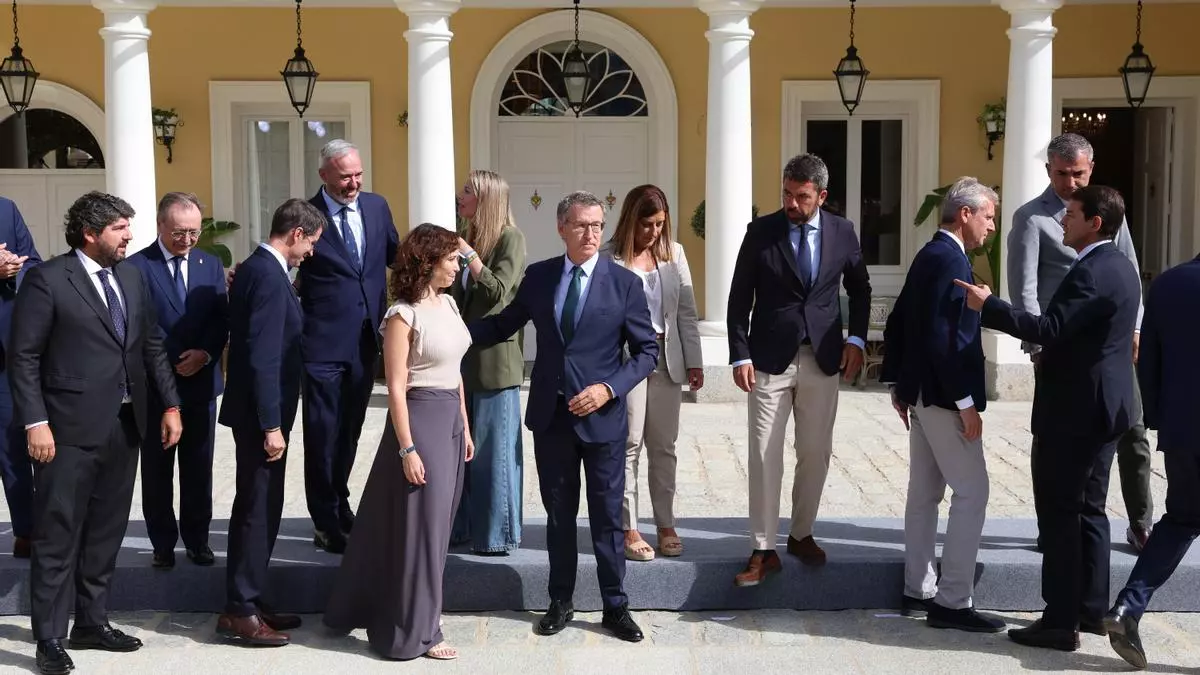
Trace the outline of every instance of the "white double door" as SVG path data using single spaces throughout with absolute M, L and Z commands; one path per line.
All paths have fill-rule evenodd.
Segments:
M 11 199 L 17 206 L 31 233 L 40 256 L 44 260 L 70 250 L 65 241 L 64 228 L 65 216 L 70 207 L 79 197 L 92 190 L 104 191 L 106 184 L 105 171 L 101 169 L 15 169 L 0 171 L 0 196 Z M 149 222 L 154 222 L 154 214 L 149 214 Z
M 648 182 L 648 118 L 546 118 L 534 119 L 511 117 L 499 119 L 494 165 L 510 186 L 510 196 L 516 223 L 526 237 L 527 264 L 564 254 L 565 247 L 556 227 L 556 206 L 562 197 L 576 190 L 587 190 L 608 203 L 603 240 L 607 241 L 615 229 L 625 195 L 634 187 Z M 524 352 L 526 361 L 532 361 L 536 354 L 536 334 L 530 323 L 525 329 Z

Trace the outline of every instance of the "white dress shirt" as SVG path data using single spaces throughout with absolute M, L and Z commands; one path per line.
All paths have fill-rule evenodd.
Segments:
M 180 271 L 183 277 L 185 288 L 190 288 L 189 282 L 190 252 L 182 257 L 182 263 L 175 261 L 176 255 L 167 249 L 161 240 L 155 240 L 168 264 L 168 269 L 171 274 L 173 280 L 175 272 L 174 265 L 179 264 L 181 268 Z
M 355 240 L 355 246 L 358 253 L 359 260 L 365 260 L 365 238 L 358 199 L 348 204 L 342 204 L 333 199 L 322 186 L 321 192 L 335 228 L 339 237 L 342 235 L 340 210 L 346 208 L 345 214 L 352 236 Z
M 263 242 L 258 245 L 259 247 L 271 253 L 279 263 L 286 275 L 289 271 L 289 267 L 287 261 L 280 252 L 267 243 Z
M 576 266 L 568 257 L 564 256 L 564 266 L 555 295 L 554 308 L 556 325 L 561 325 L 562 313 L 571 280 L 572 270 Z M 582 268 L 580 295 L 575 311 L 575 324 L 577 325 L 582 314 L 588 294 L 592 277 L 599 258 L 598 253 L 578 266 Z

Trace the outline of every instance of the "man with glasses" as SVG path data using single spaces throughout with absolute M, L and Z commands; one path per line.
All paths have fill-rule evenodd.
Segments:
M 202 567 L 214 564 L 214 556 L 208 542 L 212 508 L 212 471 L 215 425 L 215 398 L 222 393 L 223 382 L 220 361 L 228 336 L 226 283 L 221 259 L 196 248 L 202 228 L 201 206 L 195 194 L 170 191 L 160 201 L 157 214 L 158 240 L 127 259 L 141 271 L 152 299 L 182 405 L 183 434 L 178 446 L 180 497 L 178 525 L 174 511 L 173 481 L 176 447 L 163 448 L 157 434 L 147 429 L 141 446 L 142 501 L 147 533 L 153 547 L 153 567 L 168 570 L 175 565 L 175 545 L 181 536 L 189 560 Z M 150 400 L 150 410 L 161 410 L 161 402 Z M 157 416 L 146 416 L 149 423 L 157 425 Z

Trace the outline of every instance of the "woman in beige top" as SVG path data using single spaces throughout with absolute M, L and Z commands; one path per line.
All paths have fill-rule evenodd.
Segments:
M 689 267 L 682 247 L 672 241 L 669 207 L 663 191 L 651 184 L 633 188 L 626 196 L 616 230 L 607 245 L 608 251 L 617 263 L 633 271 L 642 279 L 653 326 L 659 341 L 658 369 L 627 395 L 628 430 L 623 518 L 626 558 L 637 561 L 653 560 L 655 552 L 638 531 L 638 466 L 643 443 L 647 452 L 649 489 L 658 538 L 658 552 L 671 558 L 682 554 L 683 545 L 676 532 L 673 507 L 676 479 L 676 443 L 682 399 L 681 384 L 688 383 L 693 391 L 700 389 L 704 381 L 697 313 Z
M 443 292 L 452 284 L 459 269 L 458 238 L 452 231 L 425 223 L 412 231 L 400 245 L 390 287 L 397 301 L 387 311 L 380 329 L 384 335 L 384 358 L 388 388 L 389 419 L 361 498 L 354 534 L 349 541 L 324 618 L 326 625 L 343 630 L 366 628 L 371 649 L 385 658 L 410 659 L 420 656 L 443 660 L 457 658 L 457 651 L 444 643 L 440 625 L 443 577 L 453 517 L 461 495 L 465 462 L 471 461 L 474 449 L 467 423 L 459 366 L 472 341 L 452 298 Z

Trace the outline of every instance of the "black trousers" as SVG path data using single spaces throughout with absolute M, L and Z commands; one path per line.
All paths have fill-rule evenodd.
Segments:
M 122 405 L 107 442 L 103 446 L 84 448 L 57 444 L 54 458 L 47 464 L 35 463 L 34 514 L 30 586 L 33 634 L 36 640 L 66 639 L 70 612 L 74 609 L 76 626 L 95 626 L 107 623 L 106 604 L 109 584 L 128 523 L 137 469 L 139 435 L 131 404 Z
M 1042 577 L 1042 595 L 1046 605 L 1042 618 L 1043 624 L 1050 628 L 1076 629 L 1081 617 L 1097 623 L 1108 609 L 1109 593 L 1111 532 L 1105 509 L 1110 475 L 1117 439 L 1097 439 L 1041 436 L 1038 455 L 1034 459 L 1034 481 L 1035 505 L 1043 550 Z
M 621 520 L 625 480 L 625 440 L 600 444 L 586 443 L 580 440 L 573 427 L 575 417 L 560 397 L 554 420 L 546 432 L 535 434 L 535 456 L 542 500 L 547 513 L 547 543 L 550 565 L 548 594 L 552 600 L 571 601 L 575 585 L 578 554 L 576 525 L 580 496 L 580 464 L 585 477 L 591 536 L 597 567 L 597 574 L 604 609 L 624 607 L 628 601 L 623 589 L 626 561 L 624 555 L 624 533 Z
M 28 453 L 25 432 L 13 419 L 13 404 L 7 376 L 0 365 L 0 477 L 9 509 L 14 537 L 30 538 L 32 533 L 34 468 Z
M 269 462 L 264 447 L 265 433 L 258 429 L 233 429 L 236 458 L 236 491 L 229 524 L 227 574 L 227 603 L 225 612 L 237 616 L 248 616 L 256 613 L 266 586 L 267 571 L 280 526 L 284 500 L 284 483 L 288 449 L 279 460 Z M 284 430 L 285 442 L 290 438 L 290 430 Z
M 201 549 L 208 545 L 210 523 L 212 516 L 212 473 L 215 433 L 215 401 L 186 403 L 181 406 L 182 436 L 178 445 L 169 449 L 163 449 L 159 429 L 161 416 L 150 415 L 141 448 L 141 490 L 147 533 L 155 552 L 173 551 L 180 536 L 187 549 Z M 180 506 L 177 524 L 174 506 L 174 477 L 176 454 L 179 462 Z
M 1124 589 L 1118 595 L 1118 601 L 1131 609 L 1134 616 L 1139 617 L 1146 611 L 1153 593 L 1169 579 L 1200 532 L 1200 453 L 1193 449 L 1164 449 L 1164 461 L 1167 480 L 1166 512 L 1152 531 L 1149 540 L 1141 553 Z

